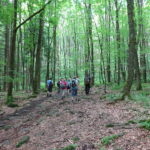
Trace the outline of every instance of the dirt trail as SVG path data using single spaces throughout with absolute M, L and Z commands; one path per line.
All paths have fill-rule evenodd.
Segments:
M 63 100 L 56 96 L 50 98 L 42 97 L 33 101 L 29 104 L 23 108 L 10 115 L 4 116 L 1 118 L 0 125 L 1 128 L 0 133 L 0 150 L 13 150 L 17 149 L 26 150 L 49 150 L 57 148 L 61 148 L 73 143 L 73 139 L 78 138 L 78 141 L 76 141 L 77 146 L 78 145 L 77 149 L 85 150 L 88 149 L 98 150 L 103 147 L 105 147 L 105 150 L 150 150 L 150 132 L 146 130 L 138 128 L 136 125 L 130 124 L 124 124 L 131 120 L 136 120 L 145 117 L 142 115 L 146 110 L 139 105 L 135 103 L 127 101 L 123 101 L 115 104 L 110 104 L 105 100 L 100 98 L 101 94 L 98 88 L 95 92 L 88 96 L 83 95 L 79 95 L 81 101 L 72 102 L 70 97 L 66 98 Z M 113 141 L 113 142 L 105 146 L 102 146 L 101 139 L 106 136 L 114 135 L 115 134 L 121 134 L 123 135 Z M 22 137 L 28 135 L 30 138 L 29 142 L 21 146 L 20 148 L 16 148 L 16 144 Z

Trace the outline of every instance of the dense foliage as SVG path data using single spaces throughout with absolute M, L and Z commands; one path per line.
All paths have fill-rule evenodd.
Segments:
M 79 76 L 81 82 L 86 74 L 90 74 L 92 78 L 93 84 L 120 83 L 126 81 L 128 75 L 126 70 L 131 66 L 135 68 L 139 65 L 141 76 L 141 81 L 145 82 L 149 81 L 149 35 L 150 23 L 149 19 L 150 5 L 150 1 L 146 0 L 132 0 L 128 3 L 133 3 L 134 13 L 133 17 L 135 21 L 136 45 L 135 45 L 137 53 L 138 65 L 129 64 L 127 67 L 129 40 L 129 31 L 128 21 L 129 15 L 127 11 L 127 0 L 53 0 L 49 1 L 39 0 L 1 0 L 0 3 L 0 52 L 0 91 L 6 91 L 8 87 L 8 97 L 12 96 L 11 89 L 16 90 L 33 90 L 34 93 L 38 93 L 40 88 L 45 88 L 45 81 L 51 76 L 55 82 L 61 77 L 69 78 L 75 76 Z M 131 73 L 135 72 L 134 79 L 138 78 L 138 70 L 136 69 Z M 12 38 L 16 36 L 15 40 Z

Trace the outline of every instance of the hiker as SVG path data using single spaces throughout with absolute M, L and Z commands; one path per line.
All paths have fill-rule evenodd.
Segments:
M 47 96 L 51 96 L 50 97 L 52 96 L 52 92 L 53 84 L 52 78 L 49 78 L 49 80 L 47 80 L 47 90 L 48 88 Z
M 68 95 L 71 91 L 71 79 L 68 79 L 67 82 L 67 93 Z
M 77 76 L 75 77 L 77 86 L 79 85 L 79 77 Z
M 57 83 L 58 91 L 58 95 L 60 92 L 60 86 L 61 78 Z
M 62 97 L 62 99 L 64 99 L 67 91 L 67 83 L 65 79 L 62 79 L 60 82 L 60 86 Z
M 91 84 L 90 83 L 91 81 L 90 76 L 85 76 L 84 80 L 85 90 L 85 94 L 88 95 L 90 91 Z
M 73 102 L 74 98 L 75 96 L 77 101 L 77 96 L 78 88 L 76 78 L 75 76 L 72 80 L 71 85 L 71 89 L 72 99 Z

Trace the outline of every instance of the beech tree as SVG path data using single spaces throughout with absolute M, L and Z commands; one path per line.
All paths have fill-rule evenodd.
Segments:
M 133 81 L 134 76 L 135 74 L 134 74 L 136 71 L 136 76 L 138 81 L 138 89 L 141 89 L 140 76 L 139 66 L 137 54 L 137 49 L 136 28 L 135 18 L 134 9 L 134 0 L 127 0 L 127 6 L 128 16 L 129 32 L 129 41 L 128 58 L 128 76 L 126 84 L 124 88 L 124 93 L 122 97 L 123 100 L 126 97 L 124 96 L 129 96 L 131 88 Z

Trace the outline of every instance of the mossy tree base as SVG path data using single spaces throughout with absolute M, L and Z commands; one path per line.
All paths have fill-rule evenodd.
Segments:
M 7 96 L 6 106 L 7 105 L 9 107 L 18 107 L 18 104 L 14 104 L 14 100 L 13 96 Z

